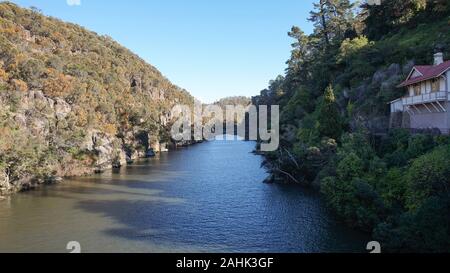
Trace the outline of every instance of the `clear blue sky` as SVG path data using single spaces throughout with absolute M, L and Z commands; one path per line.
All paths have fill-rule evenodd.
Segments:
M 312 32 L 312 25 L 307 20 L 314 0 L 129 0 L 125 1 L 107 0 L 82 0 L 80 5 L 68 5 L 68 1 L 76 2 L 81 0 L 13 0 L 23 7 L 36 6 L 46 14 L 71 22 L 79 24 L 100 34 L 107 34 L 159 69 L 169 80 L 187 90 L 203 102 L 212 102 L 223 97 L 235 95 L 252 96 L 267 87 L 268 81 L 283 73 L 286 66 L 285 61 L 289 58 L 291 39 L 286 35 L 293 24 L 299 26 L 307 33 Z

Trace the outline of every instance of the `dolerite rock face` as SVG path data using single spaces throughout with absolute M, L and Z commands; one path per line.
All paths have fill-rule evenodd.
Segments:
M 94 165 L 94 172 L 101 172 L 107 169 L 114 167 L 119 167 L 126 164 L 126 157 L 125 152 L 122 148 L 120 139 L 116 138 L 115 136 L 109 135 L 99 131 L 89 131 L 86 137 L 86 140 L 82 147 L 87 150 L 94 153 L 96 156 L 96 161 Z
M 43 146 L 49 145 L 50 140 L 53 145 L 57 145 L 59 159 L 52 168 L 52 172 L 45 178 L 29 175 L 15 179 L 15 181 L 10 180 L 4 169 L 0 168 L 0 196 L 23 190 L 30 189 L 47 182 L 53 183 L 59 177 L 79 176 L 103 171 L 113 168 L 119 168 L 131 163 L 140 158 L 145 158 L 148 150 L 153 149 L 156 153 L 161 151 L 159 136 L 147 132 L 138 124 L 134 127 L 130 128 L 122 135 L 112 134 L 93 128 L 83 132 L 82 140 L 77 143 L 69 136 L 64 135 L 73 133 L 69 127 L 75 115 L 74 107 L 62 98 L 51 98 L 47 96 L 40 90 L 31 90 L 20 93 L 12 118 L 13 124 L 16 129 L 27 133 Z M 89 158 L 77 159 L 70 153 L 75 147 L 82 154 L 88 154 Z M 167 151 L 167 143 L 162 150 Z M 61 133 L 54 131 L 60 129 Z
M 56 143 L 60 159 L 52 166 L 53 172 L 45 179 L 35 177 L 31 175 L 20 177 L 14 181 L 10 180 L 4 168 L 0 168 L 0 196 L 23 190 L 33 188 L 43 183 L 56 181 L 58 177 L 76 176 L 105 171 L 112 168 L 119 168 L 127 164 L 131 164 L 137 159 L 146 157 L 147 150 L 152 149 L 156 152 L 160 152 L 159 138 L 154 134 L 150 134 L 138 126 L 131 128 L 121 138 L 116 134 L 110 134 L 97 129 L 90 129 L 83 133 L 83 139 L 78 143 L 74 143 L 70 137 L 66 138 L 64 133 L 72 133 L 69 128 L 65 128 L 61 134 L 55 134 L 55 129 L 70 125 L 74 115 L 72 106 L 62 98 L 50 98 L 46 96 L 39 90 L 30 90 L 20 94 L 12 119 L 14 127 L 18 130 L 26 132 L 44 146 L 49 144 L 50 140 Z M 82 153 L 90 155 L 89 159 L 75 159 L 73 154 L 69 154 L 73 146 Z
M 78 176 L 120 167 L 147 155 L 149 149 L 160 150 L 161 136 L 167 136 L 172 117 L 170 113 L 175 104 L 194 105 L 194 99 L 187 91 L 173 84 L 154 67 L 109 37 L 99 35 L 82 27 L 45 16 L 36 10 L 22 8 L 10 2 L 0 2 L 0 195 L 35 187 L 41 183 L 57 181 L 58 177 Z
M 56 99 L 54 106 L 56 118 L 59 120 L 62 120 L 66 118 L 71 111 L 72 110 L 70 105 L 65 101 L 63 99 L 57 98 L 59 99 Z

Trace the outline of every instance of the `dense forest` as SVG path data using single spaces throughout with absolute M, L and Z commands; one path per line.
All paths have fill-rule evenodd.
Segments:
M 258 96 L 253 98 L 253 103 L 261 105 L 280 105 L 282 110 L 281 123 L 282 130 L 281 147 L 277 152 L 267 153 L 265 165 L 271 169 L 273 181 L 288 181 L 320 189 L 331 209 L 349 225 L 371 233 L 375 239 L 382 243 L 383 251 L 400 252 L 450 252 L 450 137 L 430 134 L 410 134 L 409 130 L 399 129 L 389 130 L 389 102 L 403 95 L 405 90 L 395 87 L 404 80 L 415 64 L 432 64 L 434 52 L 443 52 L 446 57 L 450 57 L 450 2 L 446 0 L 384 0 L 381 5 L 353 4 L 347 0 L 321 0 L 316 3 L 309 19 L 315 26 L 313 34 L 307 36 L 299 27 L 293 27 L 288 34 L 293 40 L 291 57 L 287 62 L 286 74 L 270 82 L 270 86 Z
M 172 106 L 178 103 L 192 106 L 194 100 L 186 91 L 170 83 L 161 73 L 134 54 L 108 37 L 100 36 L 81 27 L 42 15 L 38 9 L 24 9 L 6 1 L 0 4 L 0 195 L 20 190 L 58 177 L 84 174 L 119 166 L 145 154 L 151 148 L 158 150 L 160 143 L 169 143 L 168 128 Z

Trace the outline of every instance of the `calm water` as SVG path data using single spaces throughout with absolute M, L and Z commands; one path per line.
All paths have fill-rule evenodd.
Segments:
M 305 252 L 363 252 L 368 238 L 339 224 L 325 208 L 318 195 L 295 186 L 266 185 L 262 183 L 267 174 L 260 166 L 263 158 L 250 153 L 254 147 L 254 142 L 229 142 L 217 141 L 197 145 L 183 150 L 170 153 L 117 171 L 69 181 L 59 185 L 45 187 L 36 191 L 16 195 L 0 203 L 0 252 L 67 252 L 66 245 L 68 241 L 79 241 L 83 252 Z

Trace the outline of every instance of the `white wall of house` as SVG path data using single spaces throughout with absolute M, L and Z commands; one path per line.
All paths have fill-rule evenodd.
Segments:
M 440 77 L 440 91 L 445 91 L 447 90 L 447 86 L 446 77 Z
M 391 102 L 390 107 L 391 105 L 391 113 L 399 112 L 403 112 L 404 111 L 404 107 L 403 104 L 402 99 L 398 99 L 398 100 Z
M 413 111 L 415 114 L 411 116 L 410 120 L 411 122 L 410 124 L 411 128 L 425 129 L 430 128 L 438 128 L 444 133 L 448 133 L 450 126 L 450 115 L 449 117 L 450 105 L 447 103 L 441 103 L 447 110 L 447 112 L 438 112 L 433 109 L 435 108 L 428 107 L 432 110 L 432 114 L 425 106 L 421 105 L 416 105 Z M 417 110 L 421 111 L 419 114 Z
M 446 91 L 450 92 L 450 70 L 449 71 L 448 70 L 446 74 L 447 82 Z
M 450 87 L 450 72 L 447 72 L 446 77 L 441 77 L 440 80 L 440 87 L 439 91 L 446 91 L 450 92 L 448 88 L 449 85 Z M 421 85 L 420 86 L 421 94 L 427 94 L 431 93 L 432 89 L 432 80 L 428 80 L 417 84 Z M 416 84 L 408 87 L 408 90 L 409 96 L 415 96 L 414 90 L 414 86 L 418 85 Z

